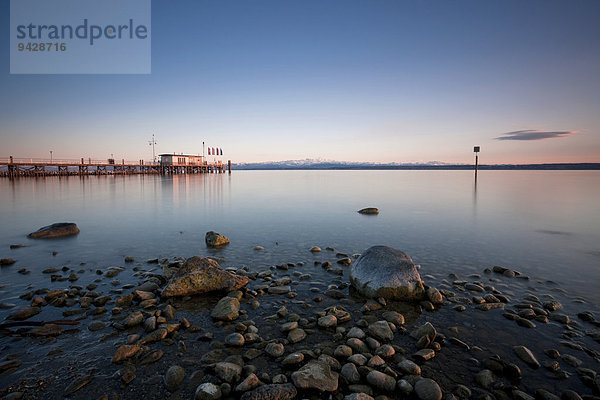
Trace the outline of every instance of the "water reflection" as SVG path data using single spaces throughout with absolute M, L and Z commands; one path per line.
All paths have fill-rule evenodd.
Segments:
M 235 171 L 231 174 L 179 175 L 156 176 L 152 175 L 0 179 L 0 219 L 0 245 L 7 249 L 10 243 L 31 243 L 30 249 L 18 253 L 19 261 L 30 267 L 73 262 L 120 262 L 125 254 L 146 258 L 160 256 L 187 256 L 205 254 L 203 235 L 208 230 L 222 231 L 232 239 L 232 244 L 219 253 L 233 263 L 269 263 L 304 259 L 306 250 L 314 245 L 335 247 L 347 253 L 360 253 L 371 245 L 382 244 L 402 249 L 418 259 L 419 263 L 444 271 L 450 268 L 472 268 L 475 273 L 493 264 L 517 266 L 531 275 L 552 273 L 558 279 L 593 281 L 598 278 L 596 251 L 600 236 L 600 171 L 486 171 L 475 180 L 471 171 Z M 58 221 L 74 221 L 83 232 L 72 242 L 29 242 L 24 235 L 42 226 Z M 355 211 L 368 206 L 379 207 L 380 215 L 366 219 Z M 572 232 L 572 235 L 549 235 L 538 231 Z M 255 244 L 267 247 L 263 253 L 251 252 Z M 46 256 L 56 249 L 60 254 L 49 261 Z M 595 292 L 588 283 L 586 291 Z

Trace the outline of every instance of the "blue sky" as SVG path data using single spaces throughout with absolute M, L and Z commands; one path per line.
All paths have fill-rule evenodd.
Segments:
M 223 148 L 225 158 L 236 162 L 315 158 L 354 161 L 397 162 L 441 161 L 448 162 L 472 162 L 472 146 L 481 145 L 483 163 L 578 162 L 600 162 L 600 2 L 596 1 L 320 1 L 214 1 L 152 1 L 152 73 L 148 75 L 9 75 L 9 37 L 1 34 L 0 95 L 0 157 L 48 157 L 51 149 L 55 158 L 101 158 L 150 159 L 152 153 L 147 141 L 156 134 L 157 152 L 201 153 L 202 142 Z M 9 22 L 9 1 L 0 2 L 0 21 L 6 32 Z

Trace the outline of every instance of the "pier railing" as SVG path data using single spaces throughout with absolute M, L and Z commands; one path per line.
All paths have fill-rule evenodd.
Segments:
M 227 170 L 231 171 L 231 161 L 224 164 L 222 160 L 216 160 L 212 162 L 205 161 L 199 164 L 164 164 L 160 162 L 143 160 L 107 159 L 98 160 L 90 158 L 68 159 L 24 158 L 0 157 L 0 176 L 38 176 L 61 175 L 93 175 L 116 174 L 183 174 L 206 173 L 221 173 Z
M 27 164 L 34 165 L 32 164 L 47 165 L 79 165 L 83 164 L 92 165 L 111 165 L 115 164 L 138 165 L 160 165 L 160 162 L 156 161 L 137 160 L 111 159 L 94 159 L 90 158 L 70 159 L 59 159 L 51 158 L 53 159 L 39 158 L 22 158 L 0 157 L 0 164 Z

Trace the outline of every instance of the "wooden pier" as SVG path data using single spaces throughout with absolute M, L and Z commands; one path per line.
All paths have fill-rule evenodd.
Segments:
M 223 173 L 227 170 L 231 173 L 231 160 L 225 164 L 221 161 L 205 162 L 199 164 L 169 165 L 158 162 L 140 160 L 136 162 L 123 160 L 118 161 L 112 160 L 95 160 L 82 158 L 78 160 L 60 160 L 15 158 L 11 157 L 5 158 L 0 158 L 0 176 L 5 177 L 36 176 L 70 176 L 101 175 L 156 174 L 187 174 L 210 173 Z

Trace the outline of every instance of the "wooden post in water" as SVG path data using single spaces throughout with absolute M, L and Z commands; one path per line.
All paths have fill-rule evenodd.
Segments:
M 228 172 L 231 173 L 231 160 L 228 160 Z
M 477 177 L 478 169 L 478 153 L 480 150 L 480 146 L 476 146 L 474 147 L 475 157 L 475 177 Z

